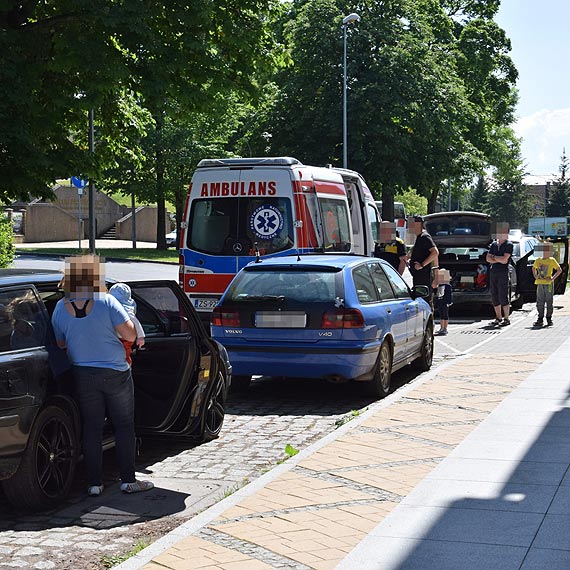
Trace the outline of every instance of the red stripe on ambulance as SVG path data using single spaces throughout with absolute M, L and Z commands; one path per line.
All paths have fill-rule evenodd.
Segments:
M 206 293 L 219 294 L 223 293 L 235 275 L 233 274 L 216 274 L 210 273 L 206 274 L 192 273 L 194 274 L 184 276 L 184 291 L 189 294 L 202 294 Z

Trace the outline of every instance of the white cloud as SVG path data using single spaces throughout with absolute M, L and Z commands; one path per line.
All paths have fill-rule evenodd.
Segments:
M 554 109 L 555 110 L 543 109 L 530 115 L 519 118 L 513 127 L 518 136 L 522 138 L 522 153 L 528 169 L 532 174 L 538 174 L 557 173 L 563 148 L 567 148 L 567 154 L 570 154 L 570 108 Z

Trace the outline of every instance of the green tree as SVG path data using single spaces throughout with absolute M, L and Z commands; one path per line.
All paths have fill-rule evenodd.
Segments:
M 468 199 L 468 206 L 471 211 L 487 213 L 488 208 L 487 206 L 489 189 L 487 181 L 483 175 L 479 175 L 476 180 L 474 187 L 473 187 Z
M 496 152 L 501 154 L 494 158 L 499 165 L 495 168 L 492 179 L 489 185 L 489 191 L 487 197 L 487 212 L 492 215 L 495 220 L 508 222 L 511 228 L 520 228 L 525 227 L 532 211 L 532 200 L 526 187 L 523 182 L 525 171 L 520 149 L 520 141 L 514 134 L 511 129 L 505 129 L 501 136 L 502 144 L 496 147 Z
M 547 216 L 560 217 L 567 217 L 570 212 L 570 181 L 568 177 L 569 160 L 565 153 L 565 148 L 560 159 L 559 171 L 560 175 L 550 186 L 550 195 L 547 204 Z
M 6 268 L 13 262 L 15 251 L 15 247 L 13 241 L 13 230 L 11 222 L 7 216 L 3 215 L 0 218 L 0 268 Z
M 427 198 L 419 195 L 414 189 L 409 188 L 399 192 L 394 196 L 395 201 L 403 203 L 408 215 L 423 215 L 427 214 Z
M 361 172 L 376 192 L 382 192 L 383 203 L 390 205 L 398 188 L 413 187 L 429 199 L 428 210 L 432 211 L 443 179 L 465 180 L 485 166 L 502 126 L 510 120 L 515 100 L 512 88 L 517 74 L 506 54 L 511 45 L 492 19 L 499 2 L 456 2 L 457 6 L 435 0 L 396 0 L 381 3 L 371 0 L 351 4 L 338 0 L 310 0 L 292 3 L 282 25 L 283 36 L 290 47 L 291 65 L 278 73 L 274 79 L 278 89 L 269 112 L 261 120 L 258 131 L 271 133 L 270 153 L 290 154 L 310 164 L 339 164 L 342 153 L 342 16 L 355 10 L 363 17 L 359 23 L 348 27 L 348 166 Z M 462 18 L 454 17 L 453 9 L 461 11 Z
M 225 0 L 221 2 L 206 0 L 157 2 L 89 0 L 30 0 L 26 2 L 4 2 L 0 7 L 0 79 L 5 94 L 0 100 L 0 200 L 28 195 L 49 195 L 51 185 L 56 179 L 78 173 L 98 177 L 105 168 L 117 166 L 119 157 L 135 163 L 149 159 L 138 145 L 152 116 L 155 128 L 160 129 L 162 104 L 166 101 L 178 102 L 185 112 L 206 112 L 215 94 L 254 90 L 259 71 L 271 48 L 264 17 L 273 0 Z M 90 154 L 86 144 L 87 111 L 95 108 L 97 120 L 96 153 Z M 160 151 L 155 154 L 158 198 L 162 199 Z

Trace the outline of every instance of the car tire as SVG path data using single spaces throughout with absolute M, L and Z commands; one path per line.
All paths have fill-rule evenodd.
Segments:
M 426 329 L 422 341 L 420 356 L 415 360 L 413 362 L 414 367 L 421 371 L 427 371 L 431 368 L 433 360 L 434 341 L 433 324 L 430 320 L 426 326 Z
M 231 382 L 231 393 L 238 393 L 247 391 L 251 383 L 251 376 L 247 376 L 241 375 L 237 376 L 233 375 Z
M 374 374 L 372 380 L 362 384 L 367 395 L 374 397 L 376 399 L 381 399 L 388 395 L 390 391 L 391 383 L 392 355 L 391 348 L 388 342 L 384 341 L 380 348 L 374 370 Z
M 204 425 L 203 441 L 210 441 L 218 437 L 223 425 L 225 414 L 225 408 L 227 395 L 226 384 L 223 375 L 219 372 L 216 382 L 209 395 L 206 407 Z
M 40 411 L 32 427 L 26 448 L 17 471 L 11 478 L 3 481 L 3 490 L 8 501 L 17 507 L 27 510 L 44 510 L 55 506 L 65 499 L 69 493 L 74 479 L 78 453 L 77 436 L 72 419 L 60 406 L 50 405 Z

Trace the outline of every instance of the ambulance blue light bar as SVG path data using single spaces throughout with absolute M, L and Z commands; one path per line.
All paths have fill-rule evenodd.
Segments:
M 291 157 L 266 157 L 262 158 L 238 158 L 216 159 L 204 159 L 199 162 L 198 168 L 207 168 L 224 166 L 238 168 L 244 167 L 244 168 L 256 166 L 282 166 L 303 165 L 300 161 Z

